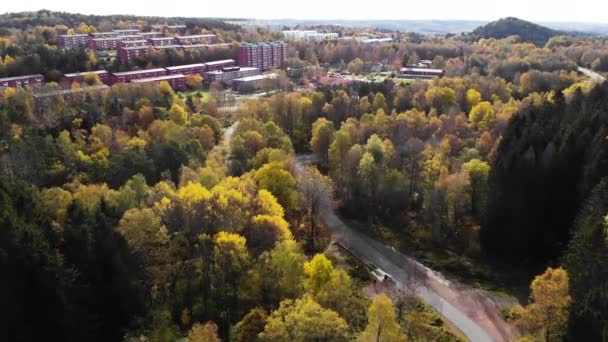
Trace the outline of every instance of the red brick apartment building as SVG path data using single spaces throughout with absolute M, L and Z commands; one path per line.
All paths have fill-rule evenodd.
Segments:
M 233 67 L 226 67 L 219 70 L 209 71 L 204 73 L 203 78 L 205 84 L 209 84 L 215 81 L 219 81 L 228 83 L 235 79 L 240 78 L 246 77 L 253 76 L 260 74 L 260 70 L 257 68 L 248 67 L 242 68 L 237 66 Z
M 90 33 L 89 36 L 94 39 L 105 38 L 115 38 L 119 35 L 117 33 L 113 32 L 93 32 L 95 33 Z
M 52 109 L 59 99 L 64 99 L 62 100 L 69 104 L 78 100 L 82 101 L 85 99 L 84 95 L 87 94 L 94 97 L 99 101 L 103 100 L 103 95 L 108 91 L 109 87 L 103 84 L 94 86 L 78 88 L 79 89 L 68 89 L 56 90 L 40 92 L 33 94 L 34 102 L 34 108 L 36 112 L 41 114 L 48 110 L 52 110 Z
M 119 35 L 118 38 L 121 41 L 131 41 L 140 40 L 144 40 L 144 38 L 137 34 L 135 35 Z
M 176 42 L 181 45 L 202 44 L 213 44 L 217 43 L 217 36 L 213 34 L 207 34 L 203 35 L 180 36 L 175 37 Z
M 148 42 L 153 46 L 172 46 L 177 44 L 176 40 L 172 37 L 155 37 L 151 38 L 148 38 Z
M 178 66 L 166 67 L 166 70 L 167 68 L 169 74 L 174 75 L 174 74 L 193 75 L 198 74 L 202 76 L 207 69 L 206 64 L 202 63 L 201 63 L 196 64 L 182 65 Z
M 137 34 L 143 39 L 156 38 L 162 38 L 163 36 L 164 35 L 160 32 L 141 32 Z
M 134 61 L 136 58 L 144 56 L 148 54 L 150 47 L 148 46 L 133 46 L 131 47 L 119 47 L 117 50 L 117 56 L 119 60 L 122 64 L 128 64 Z
M 162 76 L 146 78 L 137 79 L 131 80 L 131 83 L 141 84 L 144 83 L 158 83 L 162 81 L 167 81 L 173 90 L 180 91 L 186 89 L 186 80 L 185 75 L 181 74 L 172 74 L 170 75 Z
M 57 47 L 63 49 L 86 48 L 89 35 L 85 34 L 74 34 L 72 35 L 61 35 L 57 37 Z
M 61 85 L 66 88 L 71 86 L 71 84 L 75 82 L 81 84 L 84 80 L 84 76 L 90 73 L 97 74 L 102 83 L 107 84 L 109 80 L 109 73 L 105 70 L 97 70 L 99 71 L 81 72 L 73 73 L 64 75 L 61 80 Z
M 124 36 L 135 35 L 141 32 L 137 29 L 121 29 L 119 30 L 115 30 L 111 31 L 113 32 L 119 36 Z
M 149 45 L 148 41 L 146 40 L 136 40 L 124 41 L 122 40 L 118 42 L 117 47 L 117 48 L 134 47 L 148 47 Z
M 141 79 L 158 77 L 167 75 L 167 70 L 163 68 L 159 68 L 155 69 L 151 69 L 125 72 L 111 73 L 109 80 L 110 85 L 118 83 L 127 83 L 133 80 Z
M 114 50 L 117 48 L 120 41 L 119 38 L 114 37 L 112 38 L 89 38 L 87 44 L 88 48 L 98 50 Z
M 231 67 L 236 65 L 236 64 L 235 60 L 231 59 L 227 59 L 229 60 L 222 60 L 209 62 L 205 63 L 206 67 L 206 71 L 211 71 L 220 70 L 227 67 Z
M 266 43 L 258 43 L 256 44 L 248 43 L 240 45 L 237 50 L 237 55 L 238 65 L 241 67 L 253 67 L 262 70 L 267 70 L 280 67 L 287 57 L 287 44 L 282 42 L 270 42 Z
M 32 87 L 40 86 L 44 84 L 44 76 L 40 74 L 33 74 L 35 75 L 15 76 L 17 77 L 0 78 L 0 88 L 10 87 L 14 88 L 19 87 L 34 86 Z

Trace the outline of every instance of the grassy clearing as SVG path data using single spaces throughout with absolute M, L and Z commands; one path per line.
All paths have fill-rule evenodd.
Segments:
M 202 96 L 203 101 L 207 101 L 211 98 L 211 94 L 209 91 L 201 90 L 191 90 L 187 91 L 177 92 L 177 95 L 180 99 L 185 100 L 194 96 L 196 96 L 200 94 L 200 96 Z

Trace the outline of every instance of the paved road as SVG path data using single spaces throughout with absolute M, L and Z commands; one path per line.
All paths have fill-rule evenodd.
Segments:
M 478 342 L 495 341 L 502 342 L 515 340 L 516 331 L 503 321 L 500 308 L 492 298 L 483 292 L 464 285 L 446 279 L 440 274 L 419 263 L 413 259 L 380 242 L 349 227 L 336 215 L 332 207 L 323 207 L 320 213 L 321 218 L 332 231 L 334 238 L 357 257 L 378 268 L 380 272 L 388 275 L 399 284 L 410 283 L 414 277 L 418 295 L 464 333 L 471 341 Z M 300 173 L 305 172 L 303 165 L 311 162 L 311 156 L 298 156 L 296 172 Z
M 584 68 L 579 66 L 578 69 L 579 72 L 585 75 L 594 81 L 603 82 L 606 80 L 606 77 L 592 70 Z
M 235 131 L 239 124 L 239 122 L 237 119 L 231 126 L 227 127 L 224 131 L 224 144 L 227 148 L 228 147 L 230 146 L 230 142 Z

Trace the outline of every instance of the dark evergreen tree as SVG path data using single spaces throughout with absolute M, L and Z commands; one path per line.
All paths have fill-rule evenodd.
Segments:
M 573 237 L 563 258 L 563 262 L 568 272 L 570 280 L 570 292 L 573 299 L 569 328 L 569 336 L 571 341 L 606 341 L 608 337 L 608 279 L 608 223 L 605 218 L 608 213 L 608 179 L 604 179 L 594 190 L 591 196 L 582 209 L 576 221 Z

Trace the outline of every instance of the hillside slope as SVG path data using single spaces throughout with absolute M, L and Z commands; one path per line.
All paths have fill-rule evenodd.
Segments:
M 534 43 L 542 47 L 551 37 L 564 33 L 537 24 L 516 18 L 508 17 L 487 24 L 479 27 L 473 31 L 473 35 L 478 38 L 493 38 L 500 39 L 508 37 L 508 36 L 517 35 L 521 37 L 522 41 Z

